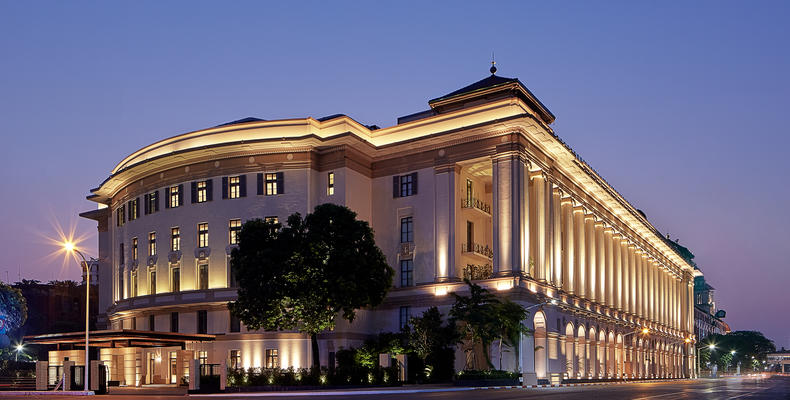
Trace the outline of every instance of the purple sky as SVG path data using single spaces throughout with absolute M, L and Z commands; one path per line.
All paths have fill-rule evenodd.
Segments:
M 45 238 L 56 236 L 53 225 L 74 226 L 78 234 L 93 235 L 86 245 L 95 256 L 95 223 L 77 220 L 76 213 L 96 207 L 84 198 L 126 154 L 163 138 L 248 116 L 272 119 L 347 113 L 364 124 L 393 125 L 397 117 L 425 109 L 428 100 L 486 77 L 492 50 L 501 76 L 520 78 L 557 116 L 554 130 L 661 230 L 692 249 L 733 329 L 761 330 L 780 346 L 790 347 L 790 323 L 787 317 L 790 272 L 788 198 L 788 111 L 790 88 L 790 2 L 752 2 L 569 2 L 548 6 L 543 2 L 487 2 L 474 6 L 457 2 L 369 3 L 291 2 L 0 2 L 0 176 L 4 185 L 0 205 L 0 278 L 15 281 L 18 276 L 42 280 L 79 278 L 77 264 L 64 265 Z

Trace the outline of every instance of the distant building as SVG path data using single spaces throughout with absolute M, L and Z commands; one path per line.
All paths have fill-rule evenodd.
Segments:
M 770 365 L 771 370 L 777 370 L 782 373 L 790 374 L 790 351 L 782 349 L 784 350 L 782 351 L 767 354 L 766 360 Z

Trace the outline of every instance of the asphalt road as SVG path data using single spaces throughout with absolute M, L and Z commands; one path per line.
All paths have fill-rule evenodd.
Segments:
M 778 376 L 764 379 L 750 377 L 728 378 L 724 379 L 674 382 L 634 383 L 616 385 L 557 388 L 510 389 L 461 389 L 450 391 L 424 392 L 413 392 L 424 388 L 418 387 L 405 387 L 387 394 L 371 393 L 367 390 L 314 392 L 308 395 L 297 393 L 256 393 L 209 395 L 193 395 L 188 397 L 197 400 L 229 400 L 274 399 L 292 400 L 301 399 L 343 399 L 364 400 L 371 399 L 394 400 L 437 399 L 547 399 L 568 400 L 581 399 L 585 400 L 632 399 L 648 400 L 693 399 L 724 399 L 728 400 L 741 399 L 790 399 L 790 377 Z M 133 394 L 101 396 L 95 400 L 111 399 L 128 400 L 166 400 L 185 399 L 184 395 L 174 396 L 145 394 Z M 26 398 L 43 399 L 64 399 L 74 400 L 76 397 L 46 396 L 25 396 Z M 0 398 L 4 398 L 1 391 Z

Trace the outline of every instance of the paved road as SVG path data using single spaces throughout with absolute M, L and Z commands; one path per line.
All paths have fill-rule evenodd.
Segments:
M 390 394 L 370 393 L 366 390 L 353 391 L 315 392 L 311 395 L 286 393 L 252 394 L 194 395 L 189 397 L 195 400 L 237 400 L 270 399 L 296 400 L 341 399 L 366 400 L 371 399 L 390 400 L 443 399 L 485 399 L 500 400 L 517 399 L 596 400 L 621 399 L 660 400 L 683 399 L 724 399 L 728 400 L 743 399 L 771 399 L 790 399 L 790 377 L 776 377 L 764 379 L 747 377 L 712 380 L 673 382 L 635 383 L 618 385 L 553 388 L 483 390 L 477 389 L 460 389 L 454 391 L 416 392 L 410 389 L 421 390 L 420 386 L 395 390 Z M 130 394 L 101 396 L 95 400 L 111 399 L 126 400 L 184 400 L 185 396 L 144 395 Z M 67 397 L 39 396 L 27 396 L 37 399 L 67 399 Z M 69 400 L 76 399 L 70 396 Z

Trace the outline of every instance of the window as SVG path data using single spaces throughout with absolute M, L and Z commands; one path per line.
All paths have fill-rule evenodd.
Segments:
M 275 195 L 284 193 L 284 177 L 283 172 L 279 172 L 275 173 L 257 174 L 258 182 L 258 195 Z
M 277 216 L 267 216 L 263 219 L 267 222 L 269 222 L 274 224 L 278 224 L 279 222 L 279 220 Z
M 280 366 L 279 362 L 278 349 L 265 349 L 265 368 L 279 368 Z
M 208 247 L 208 224 L 206 223 L 199 223 L 198 226 L 198 247 L 201 248 Z
M 467 221 L 466 226 L 466 235 L 467 251 L 474 249 L 474 226 L 473 222 L 469 221 Z
M 223 199 L 233 199 L 237 198 L 246 197 L 246 175 L 238 175 L 240 176 L 222 177 L 223 189 Z
M 202 334 L 206 334 L 207 332 L 207 311 L 205 310 L 199 310 L 197 313 L 197 333 Z
M 139 216 L 139 202 L 138 198 L 136 198 L 129 201 L 128 204 L 129 221 L 131 221 L 136 220 Z
M 393 177 L 393 197 L 405 197 L 417 194 L 417 172 L 411 174 L 396 176 Z
M 472 204 L 473 194 L 473 185 L 471 180 L 467 179 L 466 182 L 466 200 L 467 204 Z
M 153 315 L 149 315 L 148 321 L 149 325 L 149 329 L 150 331 L 154 331 L 155 329 L 155 315 L 151 314 Z
M 125 271 L 123 267 L 122 266 L 119 270 L 118 280 L 119 296 L 121 299 L 125 298 L 124 293 L 125 289 L 124 284 L 124 279 Z
M 124 243 L 120 243 L 119 246 L 119 264 L 121 264 L 121 265 L 125 263 L 125 254 Z
M 165 189 L 166 195 L 166 208 L 175 208 L 183 205 L 183 185 L 175 185 L 177 186 L 172 186 Z
M 149 270 L 149 295 L 157 294 L 156 293 L 156 267 L 151 267 Z
M 137 286 L 138 282 L 137 275 L 137 270 L 136 268 L 131 271 L 131 278 L 130 276 L 131 284 L 131 297 L 136 297 L 137 295 Z
M 149 193 L 144 195 L 144 213 L 147 215 L 159 211 L 158 191 L 153 191 L 155 192 Z
M 171 312 L 170 317 L 170 331 L 176 333 L 179 331 L 179 316 L 178 312 Z
M 401 243 L 409 243 L 413 242 L 413 217 L 406 217 L 401 219 Z
M 329 171 L 328 175 L 327 190 L 327 195 L 331 195 L 330 196 L 334 194 L 334 173 Z
M 231 313 L 230 316 L 230 332 L 240 332 L 240 320 L 238 317 Z
M 231 261 L 230 255 L 229 257 L 228 255 L 227 262 L 229 274 L 229 287 L 234 288 L 238 287 L 238 284 L 236 270 Z
M 156 255 L 156 234 L 155 232 L 151 232 L 150 234 L 149 232 L 149 238 L 148 249 L 149 251 L 147 255 L 152 256 Z
M 132 325 L 131 329 L 134 330 L 138 329 L 137 328 L 136 317 L 132 317 L 131 325 Z
M 409 260 L 400 260 L 401 270 L 401 287 L 414 286 L 413 275 L 413 260 L 409 259 Z
M 132 255 L 134 261 L 138 260 L 138 239 L 139 238 L 135 237 L 133 238 L 132 239 Z
M 171 251 L 176 252 L 181 250 L 180 245 L 180 228 L 178 227 L 175 227 L 171 228 Z
M 180 291 L 180 264 L 173 264 L 170 270 L 171 280 L 171 291 L 176 293 Z
M 125 206 L 121 205 L 116 211 L 116 222 L 118 227 L 123 226 L 126 221 Z
M 228 366 L 232 369 L 237 369 L 241 368 L 241 357 L 240 350 L 230 350 L 229 361 Z
M 233 219 L 229 221 L 229 244 L 234 245 L 238 244 L 238 235 L 241 229 L 241 219 Z
M 408 325 L 410 317 L 410 307 L 408 306 L 402 306 L 400 307 L 399 318 L 399 325 L 401 329 Z
M 198 289 L 203 290 L 208 289 L 208 264 L 204 263 L 198 264 Z
M 198 354 L 199 363 L 200 365 L 204 365 L 208 364 L 208 360 L 207 351 L 206 351 L 202 350 L 204 351 L 199 351 Z
M 171 351 L 169 354 L 169 369 L 170 379 L 169 384 L 175 384 L 179 382 L 177 382 L 178 372 L 177 374 L 178 363 L 177 352 Z
M 212 185 L 212 180 L 208 180 L 202 181 L 192 182 L 191 187 L 191 197 L 192 203 L 203 203 L 208 201 L 212 201 L 212 196 L 213 192 Z

